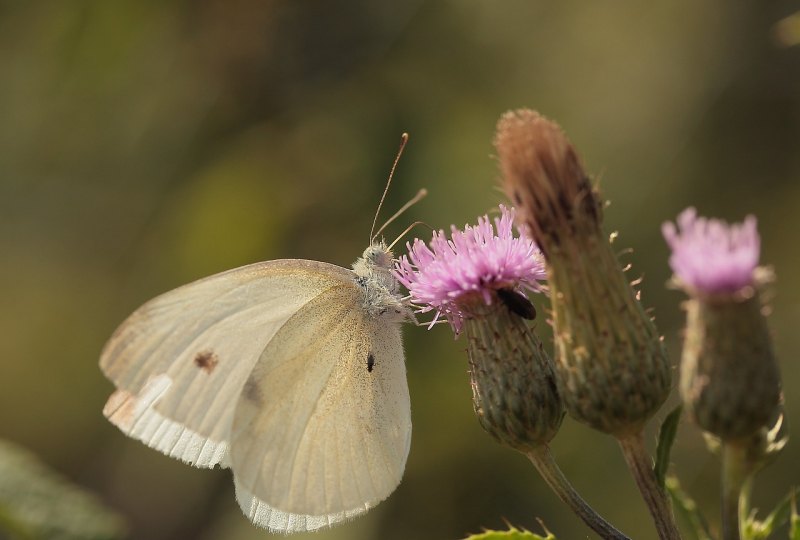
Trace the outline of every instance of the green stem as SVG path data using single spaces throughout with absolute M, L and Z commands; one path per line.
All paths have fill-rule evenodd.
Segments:
M 744 453 L 742 449 L 728 443 L 722 443 L 722 540 L 740 540 L 740 521 L 746 516 L 740 516 L 740 510 L 743 510 L 742 505 L 741 495 L 748 476 Z M 749 504 L 745 499 L 744 504 Z
M 652 459 L 646 451 L 642 430 L 636 433 L 617 438 L 628 466 L 653 518 L 659 538 L 663 540 L 680 540 L 680 536 L 665 489 L 658 482 L 653 467 Z
M 741 492 L 738 503 L 738 514 L 739 518 L 740 534 L 742 534 L 745 529 L 746 521 L 750 514 L 751 504 L 751 499 L 754 475 L 752 473 L 747 475 L 743 483 Z
M 543 444 L 531 450 L 526 454 L 550 488 L 557 494 L 559 498 L 571 508 L 575 514 L 583 520 L 586 525 L 604 539 L 615 540 L 631 540 L 610 524 L 585 502 L 568 481 L 556 463 L 547 445 Z

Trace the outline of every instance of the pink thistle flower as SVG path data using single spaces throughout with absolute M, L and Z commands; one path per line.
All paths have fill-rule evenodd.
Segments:
M 462 330 L 464 318 L 469 316 L 464 304 L 467 299 L 481 298 L 487 305 L 491 305 L 498 291 L 505 290 L 543 292 L 543 285 L 538 283 L 546 278 L 544 259 L 537 245 L 520 229 L 516 238 L 513 233 L 514 211 L 500 204 L 501 216 L 494 219 L 494 227 L 487 216 L 480 217 L 476 226 L 467 225 L 462 232 L 451 225 L 451 239 L 447 239 L 443 230 L 434 233 L 429 246 L 419 239 L 414 240 L 413 245 L 407 244 L 408 256 L 403 255 L 395 265 L 394 276 L 409 290 L 412 302 L 420 306 L 419 313 L 437 311 L 431 326 L 441 317 L 445 317 L 457 335 Z
M 760 253 L 760 238 L 757 231 L 756 218 L 751 215 L 746 217 L 743 223 L 730 225 L 721 220 L 698 217 L 695 208 L 689 207 L 677 217 L 677 227 L 671 222 L 663 223 L 662 232 L 672 251 L 669 263 L 675 275 L 682 284 L 695 291 L 706 294 L 733 293 L 743 288 L 755 284 L 755 270 L 758 265 Z

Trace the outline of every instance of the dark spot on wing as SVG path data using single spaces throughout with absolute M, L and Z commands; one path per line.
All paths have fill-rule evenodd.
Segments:
M 248 378 L 243 387 L 242 392 L 242 396 L 247 399 L 259 405 L 263 404 L 263 395 L 261 389 L 256 381 L 252 378 Z
M 194 359 L 194 362 L 197 367 L 205 371 L 210 374 L 220 361 L 214 352 L 209 350 L 205 350 L 207 351 L 202 351 L 197 354 Z
M 375 362 L 374 354 L 370 353 L 368 354 L 367 363 L 367 368 L 368 372 L 372 372 Z
M 532 320 L 536 318 L 536 312 L 535 308 L 528 298 L 522 294 L 509 288 L 502 288 L 497 290 L 498 297 L 509 310 L 519 316 L 525 319 Z

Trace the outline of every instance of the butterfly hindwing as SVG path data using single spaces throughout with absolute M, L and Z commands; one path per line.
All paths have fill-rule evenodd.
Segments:
M 238 480 L 234 477 L 236 499 L 245 515 L 255 524 L 268 529 L 273 532 L 288 533 L 313 531 L 350 520 L 366 512 L 370 507 L 366 505 L 351 511 L 320 515 L 296 514 L 280 511 L 258 499 L 245 489 Z
M 271 510 L 306 518 L 313 524 L 327 520 L 323 526 L 352 517 L 367 510 L 388 496 L 400 482 L 410 443 L 410 409 L 399 323 L 369 316 L 363 308 L 363 294 L 358 287 L 342 286 L 329 289 L 306 304 L 287 320 L 267 345 L 244 386 L 234 416 L 231 444 L 231 463 L 241 507 L 252 516 L 260 503 Z M 259 523 L 273 529 L 291 531 L 268 523 Z

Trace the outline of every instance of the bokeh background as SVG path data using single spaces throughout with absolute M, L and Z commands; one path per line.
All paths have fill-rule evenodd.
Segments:
M 23 446 L 126 517 L 133 539 L 255 539 L 269 534 L 250 525 L 236 507 L 229 471 L 195 470 L 124 437 L 99 412 L 112 388 L 96 367 L 101 346 L 124 317 L 150 297 L 201 276 L 260 260 L 290 257 L 318 259 L 348 266 L 365 247 L 372 218 L 402 131 L 412 134 L 383 213 L 387 216 L 424 186 L 431 194 L 386 233 L 391 239 L 416 218 L 437 228 L 468 223 L 503 201 L 491 143 L 495 122 L 505 109 L 534 107 L 563 125 L 611 204 L 606 214 L 607 231 L 620 231 L 619 248 L 631 247 L 632 278 L 643 274 L 643 301 L 653 308 L 673 360 L 679 357 L 682 294 L 666 289 L 668 253 L 659 226 L 692 204 L 703 214 L 734 220 L 756 213 L 763 238 L 763 260 L 777 270 L 771 321 L 784 376 L 788 419 L 800 423 L 800 331 L 800 49 L 796 2 L 693 0 L 654 3 L 443 0 L 326 2 L 304 0 L 56 1 L 0 2 L 0 436 Z M 539 531 L 538 517 L 562 539 L 593 538 L 547 489 L 523 457 L 494 443 L 473 418 L 464 347 L 445 326 L 405 329 L 414 436 L 405 478 L 395 494 L 362 519 L 312 536 L 317 539 L 453 539 L 507 522 Z M 560 465 L 589 502 L 634 538 L 654 538 L 650 522 L 614 442 L 568 419 L 553 446 Z M 683 423 L 673 459 L 681 481 L 716 523 L 718 464 L 693 426 Z M 755 504 L 766 509 L 800 481 L 800 444 L 795 440 L 756 483 Z M 537 328 L 549 336 L 542 316 Z

